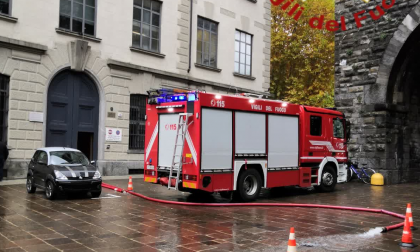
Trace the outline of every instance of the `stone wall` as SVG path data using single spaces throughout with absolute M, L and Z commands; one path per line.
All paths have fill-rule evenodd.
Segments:
M 191 4 L 189 0 L 182 0 L 178 5 L 178 17 L 177 22 L 179 30 L 178 32 L 177 39 L 178 44 L 177 53 L 179 57 L 179 61 L 176 66 L 179 73 L 183 74 L 187 74 L 188 69 L 189 65 L 189 47 L 190 25 L 190 12 Z
M 358 0 L 338 0 L 336 4 L 336 16 L 338 21 L 341 16 L 345 16 L 348 31 L 337 31 L 335 38 L 336 49 L 335 62 L 335 102 L 338 109 L 344 112 L 352 124 L 352 137 L 348 144 L 349 154 L 351 161 L 367 165 L 384 174 L 387 183 L 396 183 L 419 179 L 413 174 L 418 173 L 411 167 L 412 161 L 410 154 L 410 139 L 418 139 L 418 133 L 408 135 L 407 131 L 416 132 L 417 124 L 407 120 L 407 109 L 397 100 L 390 98 L 389 86 L 393 84 L 389 81 L 392 70 L 399 64 L 395 62 L 400 51 L 410 34 L 418 25 L 420 10 L 418 6 L 418 0 L 396 0 L 393 7 L 385 11 L 385 15 L 378 20 L 374 21 L 369 17 L 362 22 L 363 27 L 357 28 L 355 24 L 353 14 L 363 10 L 372 10 L 383 1 L 371 1 L 367 4 Z M 391 4 L 390 0 L 385 2 Z
M 270 1 L 265 1 L 264 4 L 265 13 L 264 16 L 264 24 L 258 23 L 256 20 L 254 25 L 264 30 L 264 43 L 263 52 L 262 52 L 264 56 L 263 62 L 264 70 L 263 77 L 264 75 L 263 89 L 268 90 L 270 86 L 270 72 L 271 50 L 271 9 L 272 5 Z
M 49 67 L 52 63 L 50 58 L 40 56 L 48 49 L 45 47 L 39 46 L 29 43 L 26 46 L 30 48 L 30 52 L 20 51 L 19 46 L 12 42 L 9 48 L 0 48 L 0 73 L 10 77 L 9 90 L 8 137 L 8 145 L 12 150 L 9 155 L 8 174 L 13 177 L 21 177 L 26 175 L 27 165 L 25 161 L 31 158 L 34 153 L 33 150 L 42 146 L 42 137 L 43 123 L 28 122 L 29 112 L 42 112 L 44 108 L 43 104 L 45 89 L 45 84 L 50 73 Z M 15 49 L 11 48 L 16 45 Z

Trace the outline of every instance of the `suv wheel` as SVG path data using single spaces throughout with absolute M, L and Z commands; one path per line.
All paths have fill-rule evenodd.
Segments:
M 45 192 L 47 199 L 52 200 L 55 198 L 56 190 L 56 189 L 52 181 L 47 181 L 46 185 Z
M 35 193 L 36 189 L 36 187 L 33 182 L 33 178 L 29 176 L 27 178 L 26 186 L 27 192 L 31 194 L 34 193 Z

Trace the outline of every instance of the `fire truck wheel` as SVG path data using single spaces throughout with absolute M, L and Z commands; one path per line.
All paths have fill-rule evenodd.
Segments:
M 259 195 L 261 189 L 262 181 L 262 180 L 258 171 L 254 169 L 247 169 L 242 172 L 239 176 L 237 187 L 237 193 L 240 199 L 245 202 L 252 201 L 256 199 Z
M 319 186 L 316 188 L 323 192 L 329 192 L 333 191 L 337 183 L 337 176 L 335 171 L 331 166 L 327 165 L 328 166 L 325 166 L 322 173 L 321 182 L 320 186 Z

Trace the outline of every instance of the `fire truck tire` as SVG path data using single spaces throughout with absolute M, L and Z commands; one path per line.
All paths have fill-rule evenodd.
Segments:
M 249 168 L 240 173 L 237 184 L 236 198 L 239 198 L 241 201 L 246 202 L 253 201 L 257 199 L 260 193 L 262 184 L 262 180 L 260 175 L 258 171 L 254 169 L 249 169 Z
M 326 165 L 323 170 L 322 174 L 321 181 L 320 185 L 315 188 L 322 192 L 331 192 L 334 190 L 337 183 L 337 176 L 335 171 L 330 165 Z

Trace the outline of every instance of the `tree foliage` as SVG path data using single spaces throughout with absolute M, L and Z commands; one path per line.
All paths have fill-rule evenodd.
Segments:
M 298 2 L 305 8 L 302 15 L 298 21 L 287 15 L 287 11 L 281 9 L 281 5 L 272 7 L 272 23 L 271 34 L 272 38 L 271 55 L 271 80 L 270 91 L 276 98 L 295 103 L 323 107 L 334 107 L 334 33 L 325 29 L 325 23 L 330 20 L 334 20 L 334 0 L 307 0 Z M 309 26 L 309 21 L 313 16 L 325 15 L 323 29 L 314 29 Z

